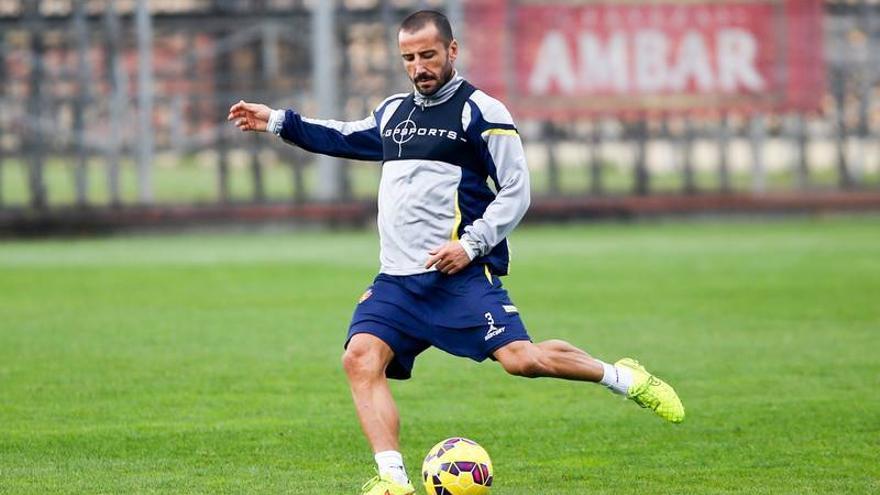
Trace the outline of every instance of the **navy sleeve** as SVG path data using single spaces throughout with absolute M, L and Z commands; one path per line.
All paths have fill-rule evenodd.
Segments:
M 279 134 L 285 141 L 311 152 L 343 158 L 370 161 L 380 161 L 384 158 L 381 139 L 374 115 L 360 121 L 348 122 L 343 122 L 331 120 L 320 120 L 305 118 L 292 110 L 286 110 L 281 130 Z

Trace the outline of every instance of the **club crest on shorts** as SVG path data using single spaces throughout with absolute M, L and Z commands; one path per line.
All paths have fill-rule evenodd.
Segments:
M 358 301 L 358 305 L 362 303 L 371 297 L 373 293 L 371 289 L 367 289 L 360 297 Z

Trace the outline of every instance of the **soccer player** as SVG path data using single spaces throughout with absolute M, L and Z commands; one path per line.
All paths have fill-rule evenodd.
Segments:
M 268 131 L 305 150 L 345 158 L 383 162 L 378 198 L 378 224 L 381 244 L 380 273 L 358 302 L 349 328 L 342 359 L 360 423 L 378 464 L 378 475 L 363 486 L 363 495 L 406 495 L 415 493 L 399 450 L 399 416 L 387 379 L 410 379 L 415 357 L 431 346 L 478 361 L 493 358 L 511 375 L 533 378 L 548 377 L 599 383 L 676 424 L 684 419 L 684 407 L 672 388 L 629 357 L 610 365 L 559 339 L 533 344 L 499 277 L 508 274 L 509 256 L 506 238 L 525 214 L 530 202 L 529 176 L 520 137 L 509 112 L 502 103 L 469 84 L 453 69 L 459 47 L 447 18 L 437 11 L 419 11 L 404 19 L 399 30 L 400 57 L 415 91 L 389 96 L 364 120 L 349 122 L 307 119 L 293 110 L 274 110 L 262 104 L 241 101 L 230 108 L 228 119 L 243 131 Z

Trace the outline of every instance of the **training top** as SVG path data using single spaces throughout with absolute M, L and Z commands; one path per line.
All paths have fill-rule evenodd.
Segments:
M 308 119 L 291 110 L 272 111 L 268 128 L 288 142 L 309 151 L 344 158 L 382 162 L 377 221 L 380 238 L 380 272 L 403 277 L 433 270 L 424 268 L 430 251 L 450 240 L 458 240 L 474 263 L 486 264 L 495 275 L 505 275 L 509 272 L 510 255 L 506 238 L 523 217 L 530 203 L 529 176 L 521 140 L 510 114 L 502 103 L 479 90 L 456 75 L 433 95 L 426 97 L 417 92 L 396 94 L 384 100 L 366 119 L 350 122 Z

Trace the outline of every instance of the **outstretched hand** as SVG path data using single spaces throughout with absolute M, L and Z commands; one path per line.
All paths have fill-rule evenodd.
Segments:
M 441 272 L 448 275 L 451 275 L 460 271 L 470 264 L 471 260 L 459 241 L 451 241 L 438 248 L 434 249 L 429 252 L 430 256 L 426 263 L 425 268 L 427 269 L 434 266 Z
M 249 131 L 266 132 L 269 119 L 272 109 L 265 105 L 257 103 L 248 103 L 242 100 L 230 107 L 227 121 L 234 121 L 236 126 L 243 131 Z

